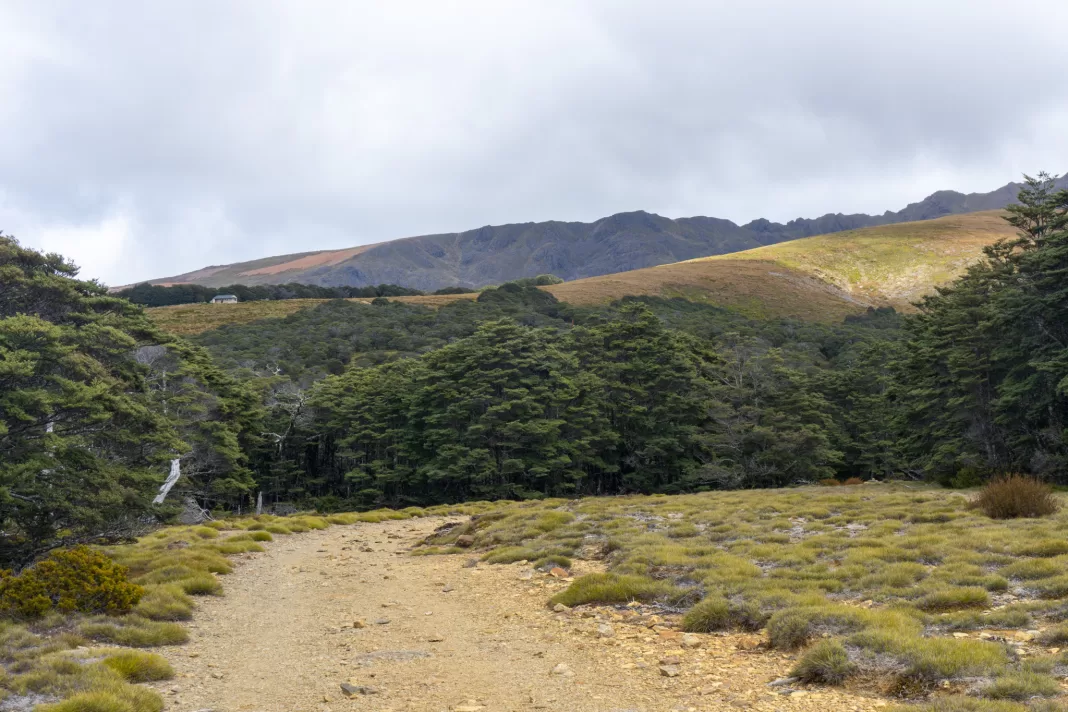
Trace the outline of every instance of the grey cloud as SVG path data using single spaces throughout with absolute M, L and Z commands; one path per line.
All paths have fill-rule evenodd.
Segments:
M 549 218 L 590 220 L 617 211 L 644 209 L 672 216 L 704 214 L 739 220 L 896 209 L 937 189 L 989 190 L 1029 170 L 1068 171 L 1068 74 L 1062 71 L 1068 52 L 1058 33 L 1068 19 L 1068 6 L 1058 0 L 898 2 L 756 0 L 749 2 L 570 0 L 455 2 L 352 2 L 347 0 L 121 1 L 0 0 L 0 227 L 30 244 L 65 251 L 108 283 L 121 283 L 264 255 L 359 244 L 415 234 Z

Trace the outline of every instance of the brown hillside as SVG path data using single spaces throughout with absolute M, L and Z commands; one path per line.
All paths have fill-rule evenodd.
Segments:
M 903 310 L 939 285 L 947 283 L 982 256 L 982 247 L 1014 235 L 1014 229 L 1003 220 L 1000 211 L 986 211 L 922 221 L 874 227 L 806 238 L 722 256 L 709 257 L 616 274 L 573 281 L 546 288 L 561 300 L 577 304 L 604 303 L 628 295 L 680 296 L 736 308 L 753 315 L 827 319 L 837 319 L 872 306 L 893 306 Z

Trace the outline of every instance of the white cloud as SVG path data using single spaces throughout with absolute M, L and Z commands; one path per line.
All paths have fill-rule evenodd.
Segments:
M 19 239 L 22 243 L 45 252 L 57 252 L 73 259 L 80 269 L 80 276 L 85 279 L 99 279 L 103 282 L 114 285 L 120 283 L 122 275 L 130 273 L 131 269 L 146 268 L 146 264 L 132 265 L 127 262 L 135 252 L 134 232 L 129 217 L 122 214 L 114 214 L 92 224 L 65 224 L 59 223 L 26 225 L 22 231 L 30 239 Z M 18 238 L 19 234 L 12 232 Z
M 355 2 L 348 0 L 167 0 L 5 1 L 0 10 L 0 226 L 30 244 L 43 244 L 51 230 L 67 230 L 73 258 L 110 282 L 129 282 L 267 254 L 346 246 L 423 233 L 541 219 L 591 220 L 616 211 L 644 209 L 674 216 L 705 214 L 740 221 L 896 209 L 937 189 L 990 190 L 1028 170 L 1068 171 L 1068 144 L 1063 129 L 1068 111 L 1068 47 L 1059 36 L 1068 19 L 1068 5 L 1058 0 L 959 0 L 887 2 L 760 0 L 745 3 L 686 0 L 498 0 Z

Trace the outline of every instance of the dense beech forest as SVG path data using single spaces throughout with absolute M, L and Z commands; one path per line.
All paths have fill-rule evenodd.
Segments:
M 281 502 L 330 510 L 490 499 L 783 486 L 832 478 L 914 478 L 963 487 L 1012 470 L 1067 485 L 1068 357 L 1068 196 L 1043 175 L 1030 180 L 1007 215 L 1020 237 L 990 246 L 983 261 L 905 316 L 884 308 L 835 324 L 762 319 L 680 299 L 630 298 L 597 309 L 561 303 L 530 280 L 485 289 L 476 299 L 432 309 L 378 298 L 371 304 L 331 301 L 281 319 L 225 327 L 185 340 L 159 332 L 138 306 L 79 275 L 63 257 L 36 253 L 3 236 L 0 245 L 0 558 L 17 564 L 53 547 L 135 527 L 144 517 L 164 515 L 189 496 L 208 509 L 247 510 L 261 493 L 267 507 Z M 180 459 L 182 475 L 163 509 L 149 505 L 172 459 Z

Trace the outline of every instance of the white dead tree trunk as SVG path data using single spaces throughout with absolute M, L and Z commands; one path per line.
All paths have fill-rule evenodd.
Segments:
M 168 478 L 161 487 L 159 493 L 153 500 L 153 504 L 162 504 L 171 489 L 179 478 L 181 473 L 180 468 L 180 458 L 171 459 L 170 472 Z

